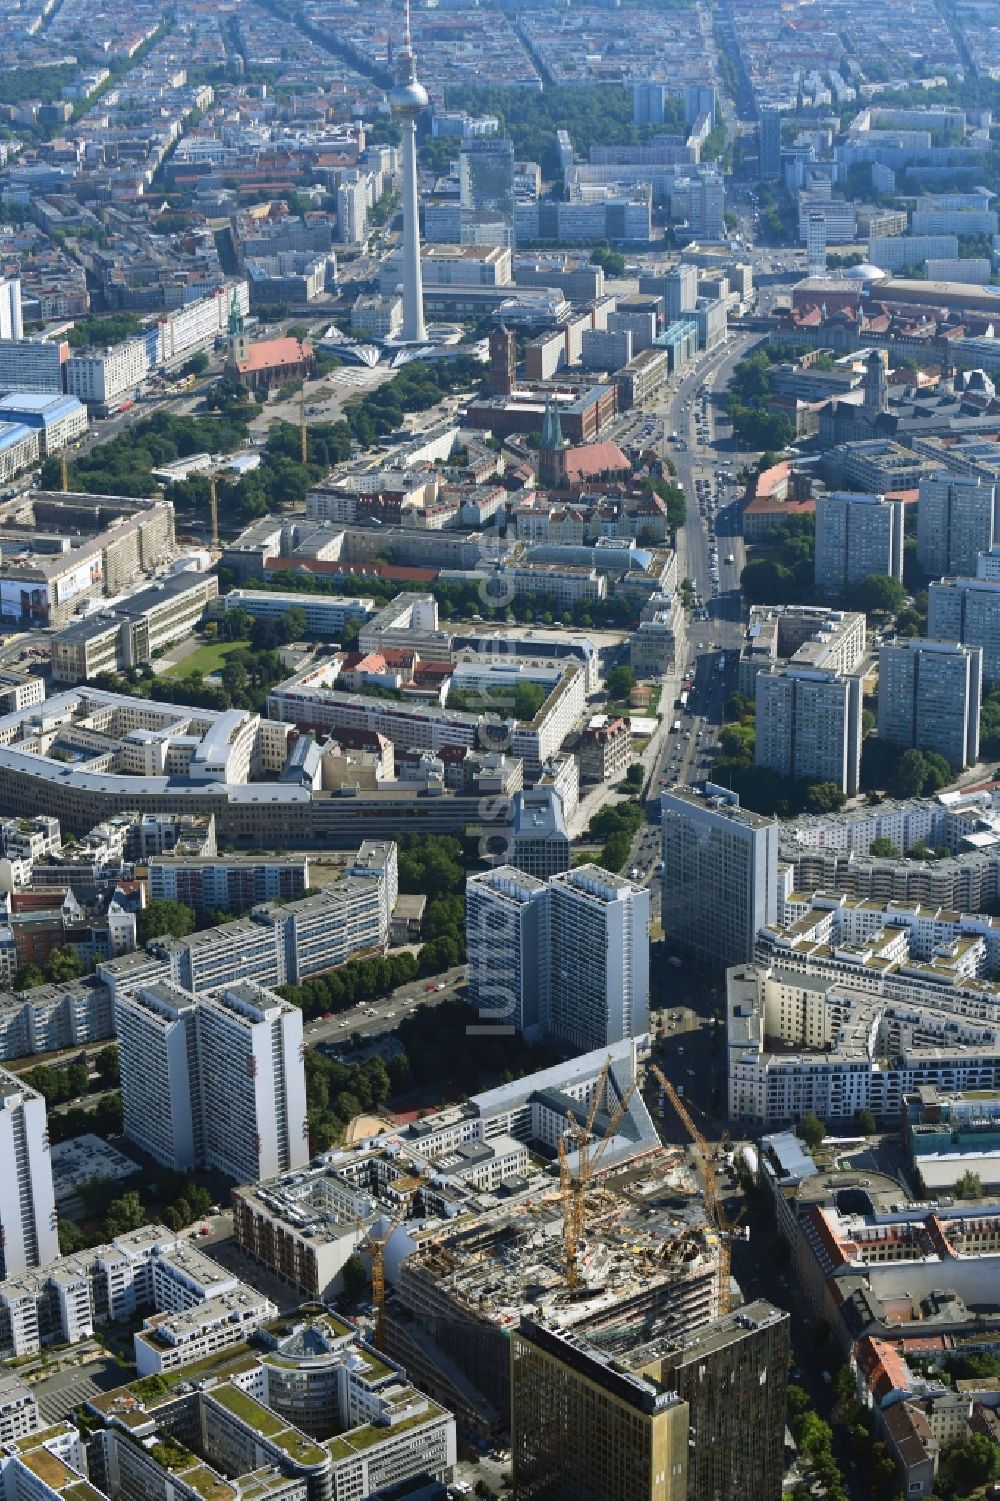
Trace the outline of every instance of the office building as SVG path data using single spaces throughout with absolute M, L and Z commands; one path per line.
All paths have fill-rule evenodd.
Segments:
M 513 846 L 509 862 L 519 870 L 545 881 L 551 876 L 570 869 L 572 862 L 571 841 L 565 825 L 563 797 L 556 788 L 544 785 L 517 792 L 514 798 L 512 832 Z
M 63 366 L 68 356 L 69 345 L 37 337 L 25 339 L 0 339 L 0 391 L 8 392 L 61 394 L 64 388 L 63 377 Z
M 667 325 L 672 324 L 694 311 L 698 298 L 698 267 L 682 263 L 669 271 L 663 280 Z
M 648 1027 L 649 985 L 649 890 L 595 865 L 583 865 L 552 877 L 549 882 L 550 979 L 548 1032 L 556 1040 L 582 1053 L 645 1033 Z
M 37 431 L 40 457 L 44 458 L 67 446 L 85 433 L 89 426 L 85 407 L 74 397 L 46 393 L 16 392 L 0 399 L 0 422 L 18 423 Z
M 415 59 L 409 25 L 409 12 L 407 8 L 403 44 L 398 57 L 397 81 L 389 95 L 390 111 L 401 127 L 400 153 L 403 173 L 403 339 L 408 342 L 422 342 L 427 338 L 424 316 L 419 228 L 418 185 L 415 134 L 416 121 L 428 105 L 427 93 L 416 77 Z
M 658 1348 L 652 1367 L 643 1367 L 643 1375 L 654 1375 L 664 1389 L 675 1394 L 688 1408 L 688 1462 L 687 1495 L 690 1501 L 735 1497 L 743 1501 L 773 1501 L 782 1494 L 786 1393 L 791 1343 L 789 1313 L 761 1300 L 691 1332 L 662 1354 Z
M 46 1104 L 43 1096 L 13 1074 L 0 1069 L 0 1278 L 8 1278 L 47 1264 L 59 1255 L 57 1224 L 48 1137 Z
M 772 108 L 762 108 L 759 113 L 759 172 L 761 180 L 765 182 L 780 181 L 782 174 L 781 147 L 782 117 L 780 110 Z
M 498 239 L 491 235 L 491 243 L 512 245 L 514 229 L 515 171 L 513 143 L 509 140 L 494 137 L 463 141 L 459 157 L 460 198 L 463 241 L 468 230 L 478 230 L 488 225 L 496 225 L 502 237 Z
M 939 471 L 939 475 L 920 479 L 917 524 L 917 560 L 924 573 L 933 578 L 949 575 L 969 578 L 976 574 L 979 552 L 989 552 L 998 536 L 997 494 L 995 486 L 980 476 Z
M 713 171 L 702 170 L 696 175 L 676 178 L 670 193 L 670 215 L 672 220 L 685 222 L 689 232 L 704 241 L 719 241 L 725 237 L 725 194 L 722 177 Z
M 544 1035 L 548 1022 L 549 888 L 543 881 L 507 865 L 471 876 L 466 885 L 466 944 L 468 971 L 468 1002 L 477 1016 L 477 1024 L 485 1029 L 513 1029 L 532 1040 Z
M 688 1404 L 652 1373 L 633 1371 L 580 1335 L 524 1317 L 511 1337 L 511 1449 L 515 1495 L 528 1501 L 590 1501 L 613 1497 L 617 1501 L 688 1501 Z
M 933 639 L 961 642 L 965 645 L 981 647 L 983 656 L 983 682 L 990 687 L 1000 683 L 1000 579 L 978 577 L 974 578 L 947 578 L 931 582 L 928 592 L 928 615 L 927 636 Z
M 827 229 L 824 215 L 811 209 L 808 213 L 806 221 L 806 240 L 807 258 L 806 275 L 811 278 L 824 276 L 827 268 Z
M 864 661 L 866 645 L 866 620 L 862 613 L 809 605 L 751 605 L 739 660 L 738 692 L 747 697 L 755 697 L 757 673 L 787 667 L 819 670 L 843 675 L 854 673 Z
M 828 670 L 792 665 L 785 668 L 758 672 L 755 679 L 756 713 L 756 764 L 782 776 L 805 781 L 833 782 L 841 792 L 854 797 L 859 785 L 861 744 L 862 678 Z
M 816 504 L 815 578 L 818 592 L 826 599 L 839 599 L 856 589 L 870 574 L 885 575 L 901 581 L 903 546 L 903 506 L 901 501 L 889 500 L 885 496 L 835 491 L 819 497 Z
M 43 1267 L 59 1255 L 57 1225 L 48 1138 L 46 1104 L 43 1096 L 15 1075 L 0 1069 L 0 1278 L 9 1278 L 31 1269 Z
M 663 842 L 662 928 L 669 948 L 711 969 L 744 963 L 752 957 L 758 928 L 778 917 L 778 822 L 741 808 L 736 794 L 708 782 L 704 795 L 678 786 L 661 798 Z
M 982 690 L 982 647 L 911 637 L 879 649 L 878 738 L 901 749 L 914 748 L 938 752 L 956 769 L 977 762 L 979 747 L 979 719 Z
M 181 1172 L 200 1165 L 215 1168 L 238 1182 L 255 1181 L 306 1164 L 309 1154 L 306 1124 L 301 1011 L 248 979 L 198 997 L 164 981 L 141 986 L 115 996 L 125 1134 L 160 1162 Z
M 52 676 L 54 681 L 73 684 L 91 679 L 101 672 L 121 672 L 150 662 L 163 648 L 191 634 L 202 619 L 207 603 L 218 596 L 218 580 L 212 575 L 187 570 L 159 579 L 113 606 L 76 619 L 51 637 Z
M 20 340 L 24 337 L 21 298 L 21 284 L 18 278 L 0 277 L 0 340 Z

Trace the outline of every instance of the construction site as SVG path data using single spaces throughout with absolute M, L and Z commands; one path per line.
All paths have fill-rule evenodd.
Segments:
M 651 1066 L 668 1102 L 687 1130 L 699 1161 L 697 1174 L 685 1148 L 663 1146 L 639 1087 L 641 1070 L 635 1042 L 625 1041 L 500 1086 L 392 1133 L 329 1152 L 304 1170 L 234 1191 L 235 1231 L 243 1249 L 301 1287 L 308 1297 L 326 1299 L 340 1291 L 344 1264 L 356 1249 L 370 1264 L 377 1349 L 404 1366 L 425 1391 L 455 1414 L 460 1432 L 492 1441 L 509 1431 L 511 1337 L 525 1318 L 582 1336 L 613 1359 L 650 1340 L 678 1338 L 728 1312 L 730 1233 L 719 1203 L 711 1150 L 671 1085 Z
M 662 1150 L 633 1167 L 622 1165 L 586 1185 L 585 1224 L 577 1245 L 575 1286 L 569 1282 L 563 1193 L 557 1189 L 436 1239 L 404 1259 L 386 1301 L 385 1350 L 409 1369 L 416 1381 L 455 1413 L 460 1431 L 492 1440 L 510 1429 L 510 1341 L 524 1316 L 543 1321 L 550 1328 L 575 1330 L 612 1355 L 655 1337 L 669 1337 L 706 1324 L 719 1313 L 719 1242 L 682 1151 Z

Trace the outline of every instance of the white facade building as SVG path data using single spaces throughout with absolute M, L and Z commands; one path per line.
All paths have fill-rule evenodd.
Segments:
M 644 1034 L 648 1028 L 649 992 L 649 890 L 595 865 L 585 865 L 553 876 L 549 882 L 549 931 L 550 941 L 549 1014 L 548 1031 L 554 1038 L 583 1052 Z
M 240 1182 L 270 1177 L 308 1161 L 301 1012 L 252 981 L 238 981 L 220 990 L 197 997 L 175 986 L 159 982 L 116 997 L 115 1008 L 121 1067 L 125 1134 L 161 1162 L 183 1172 L 197 1165 L 214 1167 Z
M 549 944 L 549 888 L 543 880 L 510 866 L 501 866 L 469 877 L 466 888 L 466 943 L 468 970 L 468 1000 L 483 1026 L 512 1027 L 530 1040 L 544 1034 L 548 1020 Z
M 14 1075 L 0 1069 L 0 1276 L 6 1278 L 47 1264 L 59 1256 L 57 1224 L 48 1137 L 45 1098 Z

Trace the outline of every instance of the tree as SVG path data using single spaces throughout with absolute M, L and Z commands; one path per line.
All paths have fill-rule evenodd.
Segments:
M 996 1462 L 996 1448 L 984 1434 L 972 1434 L 963 1443 L 950 1445 L 941 1456 L 937 1489 L 943 1498 L 957 1498 L 966 1497 L 992 1479 Z
M 972 1170 L 968 1170 L 957 1179 L 955 1186 L 956 1196 L 962 1199 L 980 1199 L 983 1195 L 983 1188 L 980 1175 Z
M 874 1116 L 870 1110 L 866 1109 L 862 1109 L 857 1112 L 856 1121 L 858 1130 L 862 1135 L 869 1136 L 875 1134 L 877 1126 Z
M 343 1279 L 344 1295 L 350 1303 L 357 1303 L 368 1287 L 368 1275 L 361 1257 L 355 1252 L 346 1261 L 343 1268 Z
M 641 787 L 644 779 L 644 770 L 640 763 L 636 763 L 627 768 L 625 780 L 630 787 L 636 789 Z
M 76 950 L 69 945 L 52 949 L 43 964 L 43 972 L 47 980 L 53 983 L 64 983 L 80 976 L 84 971 L 84 964 Z
M 162 936 L 183 937 L 194 931 L 196 919 L 194 911 L 184 904 L 167 899 L 154 899 L 137 915 L 137 941 L 141 947 L 152 939 Z
M 826 1128 L 824 1124 L 815 1114 L 810 1112 L 803 1116 L 797 1127 L 797 1133 L 811 1151 L 820 1146 L 826 1134 Z
M 64 1218 L 60 1218 L 58 1224 L 58 1238 L 60 1254 L 66 1256 L 81 1250 L 86 1246 L 86 1239 L 79 1227 L 74 1221 Z
M 877 858 L 898 858 L 899 852 L 887 836 L 877 836 L 871 843 L 869 847 L 869 853 Z
M 99 1050 L 94 1060 L 95 1066 L 101 1085 L 106 1088 L 118 1087 L 120 1080 L 120 1074 L 119 1053 L 117 1044 L 113 1043 Z
M 611 669 L 606 676 L 605 685 L 608 698 L 615 701 L 624 701 L 628 699 L 637 682 L 635 674 L 630 667 L 620 666 Z
M 17 992 L 29 990 L 45 984 L 45 977 L 40 969 L 32 963 L 19 965 L 13 977 L 12 984 L 12 991 Z
M 900 580 L 886 575 L 873 573 L 866 576 L 854 591 L 853 602 L 856 608 L 867 614 L 896 614 L 902 609 L 906 596 L 904 587 Z
M 137 1191 L 131 1191 L 111 1202 L 104 1224 L 104 1231 L 109 1239 L 140 1228 L 148 1222 L 148 1216 Z

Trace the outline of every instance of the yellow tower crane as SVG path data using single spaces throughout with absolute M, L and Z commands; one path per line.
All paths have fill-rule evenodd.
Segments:
M 634 1079 L 622 1094 L 610 1115 L 607 1125 L 592 1154 L 591 1149 L 595 1138 L 594 1125 L 599 1108 L 605 1096 L 611 1063 L 610 1057 L 602 1069 L 595 1087 L 585 1124 L 581 1125 L 572 1112 L 567 1112 L 570 1138 L 577 1154 L 576 1170 L 571 1169 L 565 1134 L 559 1141 L 560 1184 L 563 1212 L 567 1283 L 572 1291 L 579 1285 L 578 1249 L 585 1231 L 586 1217 L 586 1192 L 589 1181 L 597 1169 L 609 1142 L 616 1133 L 637 1085 Z
M 719 1269 L 719 1310 L 721 1315 L 729 1311 L 731 1260 L 731 1249 L 733 1233 L 743 1214 L 734 1222 L 729 1221 L 718 1195 L 715 1165 L 710 1147 L 675 1088 L 657 1065 L 650 1063 L 650 1070 L 662 1087 L 667 1098 L 701 1157 L 704 1177 L 706 1211 L 718 1229 L 720 1246 Z
M 388 1228 L 380 1235 L 376 1235 L 359 1219 L 357 1225 L 362 1234 L 371 1259 L 372 1300 L 376 1315 L 375 1346 L 381 1353 L 385 1354 L 385 1274 L 384 1259 L 385 1249 L 393 1233 L 401 1222 L 400 1218 L 393 1218 L 389 1223 Z

